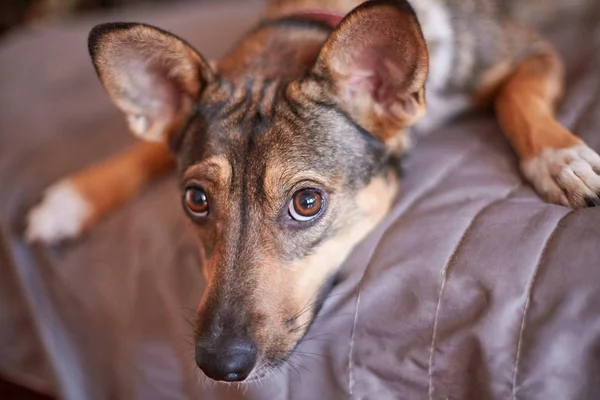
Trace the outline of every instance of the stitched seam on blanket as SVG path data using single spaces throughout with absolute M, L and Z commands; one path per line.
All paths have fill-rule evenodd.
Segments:
M 358 310 L 360 303 L 361 290 L 359 289 L 357 296 L 355 313 L 353 323 L 352 329 L 351 338 L 349 349 L 349 395 L 353 394 L 354 381 L 353 368 L 354 364 L 353 360 L 354 342 L 354 335 L 358 318 Z
M 190 359 L 189 347 L 190 343 L 189 340 L 180 340 L 183 332 L 193 338 L 193 332 L 195 328 L 194 322 L 184 315 L 170 313 L 167 317 L 171 320 L 167 331 L 172 342 L 171 347 L 177 361 L 182 376 L 180 386 L 181 394 L 185 394 L 189 398 L 193 397 L 197 387 L 198 383 L 191 378 L 195 373 L 195 362 Z M 169 287 L 166 288 L 167 280 L 158 273 L 152 274 L 158 296 L 162 299 L 165 309 L 177 310 L 178 309 L 183 311 L 184 308 L 178 306 L 169 293 Z M 133 292 L 129 294 L 129 306 L 130 318 L 132 318 L 134 303 L 141 281 L 140 276 L 143 272 L 143 267 L 140 262 L 140 258 L 137 251 L 131 263 L 127 265 L 135 267 L 131 277 Z M 182 235 L 172 245 L 179 250 L 186 236 Z M 154 249 L 155 253 L 160 253 L 163 249 L 160 247 Z M 191 366 L 193 374 L 185 373 Z M 139 240 L 140 250 L 144 244 Z M 189 307 L 190 311 L 196 312 L 195 308 Z M 163 243 L 169 243 L 165 236 Z M 171 262 L 175 262 L 174 256 Z M 132 335 L 125 330 L 126 334 Z M 136 339 L 130 338 L 132 342 Z
M 573 121 L 571 121 L 565 125 L 570 130 L 577 133 L 585 142 L 593 148 L 597 147 L 598 143 L 594 143 L 591 139 L 595 138 L 596 136 L 581 134 L 581 126 L 586 124 L 587 120 L 595 116 L 592 111 L 596 106 L 596 100 L 599 96 L 600 92 L 600 82 L 595 78 L 595 88 L 591 94 L 588 87 L 584 95 L 587 97 L 585 104 L 577 109 L 575 113 L 576 115 Z M 595 73 L 595 66 L 598 59 L 597 57 L 593 57 L 591 62 L 589 57 L 585 61 L 579 61 L 580 65 L 583 62 L 587 64 L 583 72 L 579 72 L 578 77 L 584 80 L 589 79 L 590 75 Z M 570 108 L 567 104 L 562 104 L 559 110 L 561 114 Z M 594 46 L 593 51 L 588 54 L 598 54 L 598 50 L 600 50 L 600 46 Z M 572 95 L 577 96 L 581 96 L 581 94 L 576 91 Z M 595 129 L 589 129 L 585 132 L 595 132 Z M 559 121 L 564 122 L 561 117 L 559 115 Z M 580 81 L 573 86 L 581 85 Z M 585 82 L 584 86 L 588 86 L 589 82 Z M 596 33 L 600 33 L 599 29 Z
M 59 317 L 54 302 L 41 302 L 41 298 L 48 299 L 47 286 L 48 282 L 43 280 L 36 271 L 32 271 L 32 265 L 37 265 L 30 260 L 41 256 L 25 250 L 25 244 L 15 238 L 13 234 L 2 232 L 2 236 L 6 237 L 6 244 L 9 240 L 13 243 L 7 246 L 11 260 L 26 258 L 26 262 L 16 262 L 14 270 L 16 275 L 15 279 L 20 287 L 20 291 L 28 309 L 32 323 L 36 330 L 36 334 L 49 366 L 52 370 L 52 377 L 57 386 L 56 390 L 62 399 L 85 398 L 85 393 L 90 394 L 81 383 L 81 360 L 69 340 L 64 321 Z M 67 384 L 67 375 L 71 381 Z M 70 362 L 64 362 L 66 358 Z M 42 258 L 46 263 L 46 259 Z
M 464 231 L 449 257 L 447 262 L 442 271 L 442 280 L 440 287 L 432 329 L 432 336 L 429 354 L 428 369 L 429 399 L 432 400 L 434 391 L 435 390 L 433 382 L 433 367 L 435 342 L 438 324 L 438 319 L 441 307 L 441 302 L 445 288 L 450 268 L 454 261 L 455 261 L 458 250 L 477 219 L 487 210 L 493 206 L 506 200 L 518 189 L 523 185 L 520 183 L 511 188 L 505 195 L 490 202 L 485 205 L 479 210 L 475 214 Z
M 513 372 L 512 387 L 512 399 L 517 400 L 517 382 L 519 366 L 522 350 L 522 343 L 526 326 L 526 319 L 530 304 L 534 285 L 537 277 L 545 258 L 550 243 L 568 216 L 572 214 L 573 210 L 569 210 L 565 215 L 561 217 L 552 231 L 546 240 L 543 247 L 529 283 L 526 289 L 527 293 L 522 316 L 516 350 L 515 361 Z
M 423 198 L 432 190 L 436 188 L 438 184 L 454 172 L 474 153 L 478 150 L 482 142 L 478 141 L 477 143 L 464 152 L 451 163 L 447 168 L 441 169 L 442 172 L 432 182 L 432 183 L 424 188 L 421 193 L 416 196 L 396 215 L 390 218 L 390 223 L 385 228 L 381 235 L 375 248 L 370 255 L 358 286 L 357 300 L 355 306 L 354 318 L 350 341 L 349 350 L 348 379 L 348 394 L 352 395 L 355 382 L 353 370 L 354 366 L 353 349 L 354 351 L 354 340 L 358 317 L 359 302 L 364 280 L 371 265 L 374 254 L 379 250 L 382 238 L 385 236 L 389 229 L 393 226 L 410 210 Z

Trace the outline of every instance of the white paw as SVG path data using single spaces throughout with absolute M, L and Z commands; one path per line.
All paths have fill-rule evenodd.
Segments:
M 579 208 L 600 206 L 600 156 L 584 144 L 564 149 L 546 149 L 539 156 L 522 163 L 521 167 L 524 175 L 533 185 L 539 194 L 548 201 L 577 209 Z
M 52 185 L 46 189 L 42 201 L 29 212 L 27 216 L 27 225 L 25 234 L 25 238 L 30 242 L 39 241 L 51 244 L 69 238 L 75 237 L 82 232 L 85 224 L 91 215 L 92 211 L 92 207 L 68 180 L 63 180 Z

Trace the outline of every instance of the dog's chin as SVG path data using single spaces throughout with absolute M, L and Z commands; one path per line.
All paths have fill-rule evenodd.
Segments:
M 272 376 L 278 373 L 293 355 L 297 348 L 304 339 L 310 327 L 314 322 L 326 299 L 334 287 L 338 282 L 339 276 L 335 273 L 320 287 L 317 293 L 317 297 L 311 308 L 309 309 L 312 315 L 310 321 L 301 325 L 302 331 L 293 328 L 291 332 L 294 332 L 294 336 L 281 339 L 281 342 L 285 342 L 289 345 L 289 350 L 279 349 L 269 349 L 265 351 L 263 361 L 253 369 L 246 379 L 236 382 L 231 382 L 217 381 L 226 385 L 239 385 L 259 383 Z
M 284 362 L 280 361 L 276 363 L 271 363 L 260 366 L 251 372 L 251 373 L 245 380 L 239 383 L 245 383 L 250 384 L 259 383 L 269 377 L 277 373 L 281 368 Z
M 338 274 L 334 274 L 320 287 L 317 298 L 312 308 L 312 316 L 310 322 L 306 324 L 304 330 L 297 339 L 294 345 L 282 356 L 274 360 L 270 360 L 255 368 L 247 378 L 242 383 L 258 383 L 278 372 L 282 367 L 294 353 L 294 352 L 305 337 L 308 330 L 316 318 L 326 299 L 334 287 L 338 282 L 339 278 Z
M 291 357 L 304 336 L 304 334 L 299 337 L 297 342 L 287 351 L 277 350 L 277 356 L 270 359 L 265 360 L 255 367 L 245 380 L 238 382 L 238 384 L 253 383 L 259 383 L 276 374 L 281 370 Z

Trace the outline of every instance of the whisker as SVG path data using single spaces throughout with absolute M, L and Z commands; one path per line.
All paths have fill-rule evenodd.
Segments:
M 325 357 L 325 354 L 320 353 L 310 352 L 298 350 L 294 350 L 293 354 L 303 355 L 316 356 L 321 357 Z
M 297 362 L 299 367 L 303 369 L 308 373 L 310 373 L 311 372 L 309 368 L 301 362 L 301 358 L 297 356 L 294 357 L 294 358 Z M 310 361 L 314 361 L 316 360 L 312 360 Z
M 323 333 L 318 335 L 303 338 L 302 342 L 318 341 L 322 342 L 326 342 L 333 341 L 335 338 L 331 335 Z
M 285 360 L 284 363 L 292 373 L 296 374 L 296 375 L 299 380 L 300 376 L 300 372 L 296 367 L 291 361 L 292 360 Z
M 195 346 L 194 342 L 190 340 L 190 339 L 186 337 L 182 337 L 181 339 L 185 341 L 185 342 L 191 346 Z
M 182 316 L 182 317 L 191 327 L 195 329 L 196 325 L 194 321 L 189 318 L 185 316 Z
M 195 314 L 197 314 L 197 309 L 191 307 L 183 306 L 178 307 L 183 310 L 193 312 Z

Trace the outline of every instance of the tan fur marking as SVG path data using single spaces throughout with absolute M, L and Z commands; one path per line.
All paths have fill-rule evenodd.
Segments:
M 335 176 L 323 176 L 310 171 L 302 171 L 292 170 L 286 163 L 269 161 L 267 165 L 265 175 L 265 182 L 264 189 L 268 198 L 275 199 L 281 197 L 282 183 L 287 182 L 313 182 L 328 188 L 332 187 Z
M 201 177 L 208 179 L 222 188 L 227 187 L 230 183 L 232 172 L 231 166 L 228 160 L 223 156 L 213 156 L 197 164 L 196 164 L 187 168 L 183 175 L 183 181 L 190 180 L 194 178 Z
M 398 178 L 395 174 L 391 173 L 386 177 L 377 177 L 366 187 L 357 193 L 355 202 L 359 207 L 363 215 L 366 217 L 375 225 L 379 223 L 387 213 L 398 191 Z
M 355 216 L 353 224 L 349 227 L 341 230 L 339 235 L 330 239 L 319 247 L 312 255 L 285 267 L 292 275 L 286 280 L 294 283 L 291 291 L 295 300 L 295 307 L 299 310 L 312 300 L 319 288 L 334 271 L 341 265 L 355 245 L 367 235 L 386 215 L 398 191 L 398 184 L 396 175 L 391 174 L 387 178 L 377 177 L 367 186 L 358 192 L 354 199 L 355 206 L 347 210 L 344 215 Z M 305 324 L 312 315 L 305 315 L 304 320 L 298 321 L 298 325 Z M 344 201 L 343 196 L 340 196 L 339 201 Z
M 521 62 L 507 81 L 500 89 L 495 100 L 495 108 L 498 119 L 506 135 L 517 153 L 522 160 L 527 160 L 540 154 L 544 149 L 551 148 L 557 149 L 570 147 L 583 143 L 580 139 L 559 124 L 554 117 L 554 105 L 562 91 L 562 83 L 563 67 L 558 57 L 553 52 L 529 57 Z

